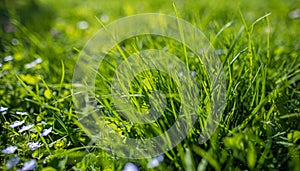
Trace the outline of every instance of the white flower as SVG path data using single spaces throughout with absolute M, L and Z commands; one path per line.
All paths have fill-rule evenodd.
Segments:
M 181 70 L 178 74 L 179 77 L 183 77 L 184 76 L 184 72 L 182 71 Z
M 6 162 L 6 166 L 8 169 L 12 169 L 15 165 L 19 163 L 20 159 L 21 158 L 15 157 L 14 157 L 10 159 Z
M 48 156 L 47 155 L 43 161 L 43 164 L 47 164 L 47 162 L 51 155 Z
M 13 56 L 6 56 L 4 59 L 5 62 L 13 60 Z
M 139 170 L 137 166 L 135 164 L 131 163 L 127 163 L 124 167 L 125 168 L 121 171 L 138 171 Z
M 27 171 L 34 170 L 34 169 L 36 165 L 36 160 L 35 159 L 31 159 L 30 161 L 24 163 L 24 165 L 22 169 L 20 170 L 23 171 Z
M 109 16 L 105 14 L 102 14 L 100 18 L 101 21 L 105 23 L 109 21 Z
M 18 112 L 17 110 L 16 114 L 21 115 L 28 115 L 28 113 L 26 112 Z
M 47 129 L 44 129 L 42 133 L 41 132 L 41 136 L 46 136 L 52 131 L 52 127 L 51 127 Z
M 295 10 L 290 12 L 289 15 L 289 16 L 291 19 L 295 19 L 300 18 L 300 9 L 295 9 Z
M 24 126 L 17 132 L 21 133 L 28 130 L 34 126 L 33 124 L 29 124 L 29 125 Z
M 42 59 L 41 58 L 37 58 L 37 59 L 25 65 L 25 69 L 26 67 L 27 69 L 35 67 L 36 65 L 41 63 L 42 61 Z
M 84 30 L 88 28 L 89 26 L 88 22 L 83 20 L 81 22 L 80 20 L 77 24 L 77 27 L 82 30 Z
M 160 163 L 164 160 L 164 156 L 163 155 L 159 155 L 149 160 L 147 166 L 149 168 L 154 168 L 160 165 Z
M 216 52 L 217 55 L 221 55 L 223 52 L 223 50 L 222 49 L 218 49 Z
M 191 76 L 194 77 L 196 76 L 196 72 L 195 71 L 191 71 Z
M 6 148 L 2 150 L 2 153 L 7 154 L 11 154 L 15 152 L 17 148 L 17 146 L 10 146 L 6 147 Z
M 16 121 L 8 127 L 13 128 L 14 128 L 19 126 L 23 124 L 25 121 L 24 120 L 22 121 Z
M 32 149 L 32 151 L 37 149 L 42 146 L 41 145 L 39 142 L 34 143 L 36 142 L 30 142 L 27 144 L 31 151 Z
M 5 107 L 0 107 L 0 112 L 4 112 L 9 109 Z

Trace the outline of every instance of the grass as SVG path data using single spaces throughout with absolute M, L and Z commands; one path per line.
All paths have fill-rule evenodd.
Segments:
M 25 162 L 36 159 L 35 170 L 121 170 L 129 163 L 133 163 L 141 170 L 291 170 L 299 170 L 300 128 L 299 120 L 300 112 L 300 44 L 298 39 L 300 35 L 299 18 L 293 18 L 288 14 L 300 7 L 299 1 L 233 1 L 224 2 L 214 1 L 175 1 L 176 6 L 175 11 L 171 1 L 143 1 L 99 2 L 95 1 L 81 2 L 67 0 L 55 2 L 44 0 L 18 1 L 8 1 L 0 0 L 1 37 L 0 52 L 0 101 L 1 113 L 0 170 L 8 170 L 7 163 L 18 157 L 20 161 L 11 170 L 24 167 Z M 227 101 L 221 122 L 209 141 L 201 144 L 199 138 L 210 103 L 211 84 L 207 78 L 205 68 L 201 67 L 201 61 L 186 47 L 174 40 L 152 35 L 143 35 L 123 41 L 109 52 L 97 73 L 96 99 L 98 108 L 106 118 L 105 123 L 119 134 L 134 138 L 147 138 L 157 136 L 172 126 L 178 114 L 182 100 L 175 81 L 166 74 L 155 70 L 148 70 L 139 74 L 130 82 L 130 88 L 127 93 L 139 95 L 130 97 L 130 104 L 140 112 L 148 111 L 150 107 L 149 93 L 155 90 L 163 91 L 166 96 L 166 109 L 161 118 L 151 124 L 134 124 L 125 119 L 113 105 L 110 90 L 110 82 L 119 64 L 134 53 L 148 49 L 163 49 L 179 57 L 183 61 L 187 61 L 188 68 L 196 72 L 195 80 L 200 89 L 199 97 L 202 110 L 193 129 L 184 140 L 171 150 L 163 154 L 163 159 L 156 168 L 148 168 L 155 159 L 138 159 L 120 158 L 98 147 L 90 138 L 78 119 L 76 107 L 72 99 L 75 95 L 72 89 L 72 80 L 74 68 L 79 55 L 85 44 L 97 30 L 111 22 L 122 17 L 147 12 L 160 12 L 185 19 L 201 30 L 211 42 L 223 64 L 226 80 L 226 95 Z M 13 153 L 7 155 L 3 152 L 9 145 L 18 147 Z M 33 150 L 28 146 L 28 142 L 40 142 L 40 147 Z M 18 132 L 23 126 L 32 124 L 35 126 L 23 132 Z M 10 127 L 16 121 L 24 121 L 22 126 Z M 52 130 L 48 135 L 42 136 L 43 131 L 52 127 Z M 80 23 L 88 23 L 88 28 L 80 27 Z

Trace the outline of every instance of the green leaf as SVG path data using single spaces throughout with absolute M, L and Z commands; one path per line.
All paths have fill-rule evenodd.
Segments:
M 45 167 L 47 168 L 43 168 L 42 171 L 57 171 L 55 168 L 51 167 Z
M 294 143 L 296 143 L 299 138 L 300 140 L 300 131 L 297 131 L 297 130 L 293 132 L 288 134 L 288 136 L 287 136 L 289 140 L 290 140 Z
M 51 99 L 51 91 L 48 89 L 47 88 L 44 92 L 44 96 L 48 99 Z
M 256 151 L 252 143 L 249 143 L 249 144 L 247 155 L 247 159 L 248 165 L 252 170 L 254 167 L 256 162 L 257 154 L 256 156 Z
M 211 155 L 201 148 L 195 145 L 193 145 L 193 148 L 192 148 L 195 153 L 208 161 L 208 162 L 214 169 L 218 171 L 221 170 L 221 169 L 218 163 Z

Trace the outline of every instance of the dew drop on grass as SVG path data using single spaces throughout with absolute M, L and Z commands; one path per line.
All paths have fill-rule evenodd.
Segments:
M 19 44 L 19 40 L 15 38 L 13 38 L 11 42 L 13 46 L 14 45 L 15 46 Z

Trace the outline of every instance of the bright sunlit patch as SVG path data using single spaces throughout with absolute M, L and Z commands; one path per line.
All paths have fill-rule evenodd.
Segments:
M 23 81 L 27 83 L 32 85 L 35 84 L 40 80 L 41 80 L 41 76 L 39 75 L 32 75 L 28 74 L 24 75 L 26 74 L 21 74 L 20 77 Z

